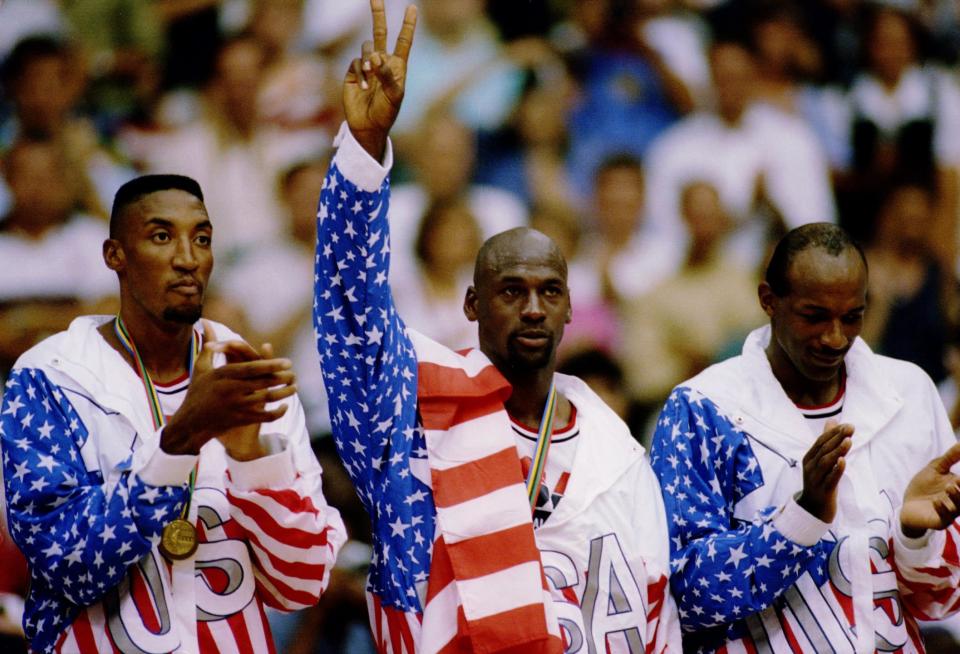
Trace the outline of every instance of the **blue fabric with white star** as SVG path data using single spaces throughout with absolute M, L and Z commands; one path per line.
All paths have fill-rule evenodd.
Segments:
M 374 552 L 368 579 L 368 590 L 378 596 L 383 604 L 403 611 L 422 612 L 416 585 L 427 581 L 436 515 L 430 487 L 413 474 L 411 465 L 428 472 L 425 438 L 417 417 L 417 363 L 413 346 L 396 311 L 387 277 L 390 257 L 388 220 L 389 179 L 374 193 L 356 188 L 333 164 L 324 182 L 318 208 L 314 316 L 317 344 L 330 405 L 331 422 L 337 450 L 372 521 Z
M 661 484 L 670 535 L 671 565 L 671 588 L 677 603 L 684 632 L 697 632 L 695 636 L 685 636 L 685 650 L 691 645 L 690 651 L 714 651 L 728 641 L 749 635 L 743 619 L 770 606 L 807 570 L 819 586 L 825 581 L 826 560 L 831 546 L 823 540 L 812 547 L 802 547 L 785 538 L 770 522 L 778 507 L 769 507 L 759 512 L 749 523 L 734 517 L 734 508 L 741 499 L 764 485 L 763 475 L 746 434 L 721 413 L 713 402 L 692 388 L 678 387 L 672 392 L 660 414 L 651 449 L 651 464 Z
M 166 523 L 178 514 L 186 498 L 186 486 L 152 487 L 130 472 L 130 456 L 119 467 L 123 471 L 115 485 L 106 485 L 100 470 L 87 470 L 80 452 L 90 435 L 69 397 L 74 393 L 53 383 L 41 369 L 15 369 L 7 380 L 0 415 L 0 446 L 2 450 L 8 526 L 14 540 L 29 561 L 31 581 L 24 614 L 24 629 L 34 651 L 51 653 L 60 634 L 70 625 L 82 607 L 97 603 L 126 577 L 127 568 L 149 553 Z M 76 400 L 89 402 L 78 394 Z

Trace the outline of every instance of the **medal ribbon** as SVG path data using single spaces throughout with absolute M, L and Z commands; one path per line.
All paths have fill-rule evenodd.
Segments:
M 136 363 L 138 373 L 143 384 L 150 408 L 154 428 L 158 430 L 165 425 L 165 419 L 160 404 L 159 396 L 133 341 L 128 332 L 122 319 L 118 313 L 113 322 L 114 331 L 120 342 Z M 188 363 L 188 376 L 192 377 L 194 362 L 199 353 L 200 346 L 196 331 L 192 329 Z M 195 465 L 190 474 L 188 497 L 180 516 L 181 519 L 185 519 L 189 511 L 196 478 L 197 468 Z
M 552 380 L 541 418 L 536 447 L 526 482 L 526 488 L 532 511 L 535 510 L 541 482 L 545 474 L 546 462 L 552 438 L 553 425 L 557 400 L 557 395 L 554 382 Z

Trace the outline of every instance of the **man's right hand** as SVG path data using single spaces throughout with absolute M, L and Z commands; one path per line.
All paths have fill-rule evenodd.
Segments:
M 392 55 L 387 52 L 387 23 L 383 0 L 370 0 L 373 23 L 373 41 L 364 42 L 360 57 L 353 60 L 345 76 L 343 88 L 344 109 L 347 123 L 353 135 L 369 154 L 381 162 L 386 146 L 387 136 L 398 115 L 404 94 L 407 62 L 414 35 L 417 19 L 416 6 L 407 6 L 402 27 Z
M 835 420 L 828 420 L 824 431 L 805 455 L 803 461 L 803 490 L 797 502 L 804 510 L 826 523 L 831 523 L 835 517 L 837 504 L 837 490 L 839 482 L 845 470 L 845 455 L 850 450 L 852 443 L 853 426 L 848 424 L 837 424 Z
M 248 344 L 241 341 L 214 341 L 212 332 L 205 325 L 204 346 L 195 363 L 189 389 L 182 405 L 162 430 L 160 445 L 167 454 L 197 454 L 202 446 L 213 438 L 234 432 L 239 428 L 272 422 L 284 414 L 288 406 L 283 405 L 268 411 L 265 405 L 290 397 L 296 392 L 295 377 L 290 360 L 283 358 L 261 358 L 259 353 Z M 215 353 L 225 353 L 228 363 L 218 368 L 212 367 Z

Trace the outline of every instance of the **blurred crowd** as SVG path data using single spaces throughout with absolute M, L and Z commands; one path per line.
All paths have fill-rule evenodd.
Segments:
M 960 191 L 960 3 L 950 0 L 418 0 L 420 18 L 408 74 L 406 100 L 393 136 L 391 280 L 405 323 L 456 349 L 476 345 L 476 331 L 460 310 L 476 250 L 487 236 L 526 223 L 554 237 L 567 257 L 574 316 L 562 346 L 563 368 L 588 380 L 645 441 L 651 420 L 673 385 L 737 351 L 745 333 L 765 321 L 755 294 L 769 246 L 788 229 L 810 221 L 837 221 L 865 245 L 870 268 L 869 309 L 862 336 L 877 351 L 918 363 L 939 383 L 955 426 L 960 425 L 960 341 L 957 337 Z M 362 588 L 368 524 L 326 438 L 329 422 L 311 321 L 316 202 L 339 125 L 341 78 L 369 29 L 367 0 L 5 0 L 0 15 L 0 381 L 22 351 L 80 314 L 116 311 L 116 281 L 100 257 L 112 195 L 120 184 L 139 173 L 177 172 L 199 180 L 215 227 L 215 268 L 204 313 L 294 359 L 302 397 L 326 474 L 327 497 L 344 511 L 355 541 L 342 558 L 338 580 L 320 609 L 276 624 L 282 652 L 367 652 Z M 9 568 L 0 588 L 15 593 L 25 579 Z M 0 602 L 0 632 L 15 619 L 16 605 Z M 399 22 L 406 0 L 387 0 L 388 15 Z

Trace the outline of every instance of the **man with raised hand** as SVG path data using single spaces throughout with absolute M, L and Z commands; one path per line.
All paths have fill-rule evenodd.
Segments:
M 400 108 L 417 11 L 409 7 L 393 54 L 388 54 L 383 1 L 371 0 L 374 39 L 351 64 L 344 83 L 345 124 L 319 201 L 315 321 L 337 448 L 373 521 L 374 555 L 368 582 L 371 624 L 379 652 L 678 652 L 679 640 L 675 611 L 666 589 L 667 545 L 665 519 L 653 472 L 624 424 L 581 380 L 555 373 L 556 350 L 571 314 L 566 264 L 555 243 L 539 232 L 521 227 L 494 236 L 482 246 L 464 303 L 465 316 L 478 323 L 480 349 L 458 354 L 406 328 L 396 312 L 389 285 L 388 173 L 393 159 L 388 134 Z
M 874 354 L 859 337 L 866 305 L 867 263 L 862 251 L 839 227 L 817 222 L 790 231 L 777 245 L 759 289 L 759 300 L 771 323 L 748 335 L 741 355 L 715 365 L 675 388 L 661 412 L 650 455 L 661 484 L 671 530 L 671 588 L 679 607 L 686 651 L 782 653 L 924 652 L 917 621 L 942 617 L 960 606 L 960 534 L 954 521 L 960 512 L 960 479 L 949 471 L 960 459 L 960 451 L 933 382 L 916 365 Z
M 273 357 L 269 344 L 257 351 L 223 325 L 200 319 L 204 294 L 212 267 L 212 227 L 198 183 L 174 174 L 133 179 L 117 191 L 103 257 L 120 281 L 120 310 L 117 316 L 83 316 L 21 356 L 7 381 L 0 417 L 4 485 L 11 536 L 29 560 L 31 580 L 23 624 L 33 652 L 185 653 L 231 651 L 274 652 L 264 606 L 291 611 L 315 603 L 328 582 L 329 570 L 346 535 L 338 511 L 326 505 L 321 490 L 321 469 L 310 448 L 290 361 Z

